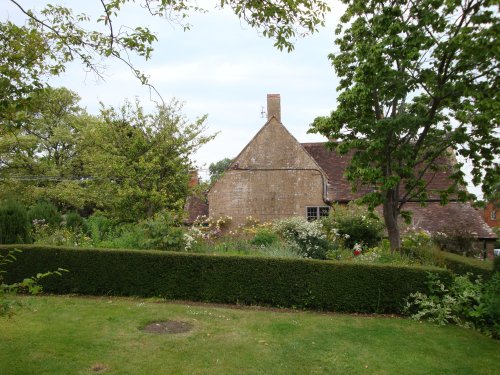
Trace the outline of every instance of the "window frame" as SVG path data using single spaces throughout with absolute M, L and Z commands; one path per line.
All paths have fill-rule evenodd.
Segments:
M 312 221 L 320 219 L 329 215 L 330 210 L 330 206 L 306 206 L 306 217 L 307 221 Z M 326 210 L 326 215 L 325 213 Z

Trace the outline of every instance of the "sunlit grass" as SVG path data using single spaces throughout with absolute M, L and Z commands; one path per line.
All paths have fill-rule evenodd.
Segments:
M 310 312 L 228 308 L 215 306 L 157 302 L 148 300 L 116 298 L 43 297 L 23 297 L 22 301 L 27 307 L 20 309 L 13 319 L 0 318 L 0 374 L 90 374 L 94 373 L 117 374 L 468 374 L 492 374 L 498 371 L 500 342 L 484 337 L 473 331 L 452 326 L 441 327 L 400 318 L 327 314 Z M 162 320 L 177 320 L 191 323 L 194 329 L 187 333 L 172 335 L 156 335 L 141 331 L 147 323 Z

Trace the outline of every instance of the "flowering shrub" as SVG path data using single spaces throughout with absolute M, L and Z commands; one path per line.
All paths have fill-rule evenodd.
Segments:
M 306 258 L 321 259 L 326 259 L 326 254 L 330 247 L 330 244 L 326 237 L 326 235 L 323 231 L 321 222 L 317 221 L 308 221 L 302 217 L 290 217 L 273 222 L 273 229 L 280 235 L 304 257 Z
M 429 232 L 421 230 L 417 231 L 409 231 L 403 238 L 401 252 L 403 256 L 407 256 L 409 259 L 424 265 L 429 265 L 444 266 L 444 258 L 439 249 L 434 243 Z
M 366 208 L 350 204 L 348 205 L 337 205 L 333 207 L 329 216 L 321 220 L 328 236 L 332 240 L 341 240 L 341 245 L 352 250 L 356 244 L 362 244 L 369 247 L 375 246 L 381 240 L 383 232 L 384 225 L 380 219 L 373 213 L 368 212 Z

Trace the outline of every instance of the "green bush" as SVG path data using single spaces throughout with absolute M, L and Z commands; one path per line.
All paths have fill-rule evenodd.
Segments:
M 58 211 L 55 205 L 49 202 L 45 201 L 39 201 L 29 209 L 28 213 L 28 217 L 31 222 L 38 221 L 46 224 L 51 227 L 57 227 L 61 224 L 62 220 L 62 215 Z
M 278 235 L 274 232 L 268 228 L 259 228 L 251 241 L 251 244 L 258 246 L 268 246 L 274 244 L 279 241 Z
M 494 259 L 493 264 L 493 268 L 494 272 L 500 272 L 500 256 L 496 256 Z
M 495 338 L 500 338 L 500 293 L 500 274 L 496 274 L 484 284 L 481 277 L 472 279 L 470 274 L 455 276 L 452 283 L 448 286 L 439 280 L 438 276 L 430 274 L 427 293 L 417 292 L 410 295 L 404 308 L 404 312 L 416 320 L 427 320 L 442 325 L 452 323 L 467 328 L 472 328 Z
M 87 219 L 87 228 L 88 234 L 92 240 L 94 246 L 98 246 L 100 242 L 110 238 L 114 230 L 115 224 L 112 220 L 100 214 L 94 214 Z
M 401 251 L 402 255 L 415 260 L 424 265 L 432 265 L 442 267 L 444 267 L 445 263 L 443 253 L 435 243 L 428 233 L 422 231 L 418 232 L 413 232 L 406 235 L 402 240 L 402 244 Z
M 333 207 L 329 216 L 322 219 L 323 225 L 327 232 L 329 238 L 334 240 L 336 236 L 343 240 L 343 246 L 351 249 L 357 244 L 361 244 L 366 247 L 373 247 L 377 245 L 382 238 L 384 226 L 383 222 L 373 213 L 368 212 L 366 208 L 352 204 L 347 205 L 337 205 Z
M 410 294 L 418 291 L 425 292 L 428 272 L 436 273 L 442 281 L 451 278 L 449 271 L 430 267 L 404 267 L 388 265 L 372 265 L 299 259 L 195 254 L 159 251 L 84 249 L 76 249 L 21 245 L 22 252 L 15 263 L 9 265 L 7 278 L 17 280 L 41 271 L 62 267 L 70 271 L 57 281 L 49 279 L 41 281 L 45 291 L 53 293 L 76 293 L 90 295 L 111 295 L 156 297 L 225 303 L 255 304 L 288 307 L 308 308 L 334 311 L 394 313 L 400 312 L 405 298 Z
M 156 214 L 153 218 L 142 221 L 140 225 L 143 229 L 145 234 L 144 238 L 145 238 L 144 242 L 141 247 L 145 249 L 170 250 L 181 250 L 185 248 L 184 230 L 179 225 L 179 224 L 169 212 L 163 212 L 165 213 Z
M 64 217 L 64 221 L 66 228 L 73 230 L 71 231 L 86 232 L 87 230 L 87 225 L 85 219 L 76 212 L 72 211 L 66 213 Z
M 9 199 L 0 203 L 0 244 L 4 244 L 27 243 L 31 242 L 30 235 L 30 230 L 31 226 L 27 214 L 26 209 L 17 201 Z

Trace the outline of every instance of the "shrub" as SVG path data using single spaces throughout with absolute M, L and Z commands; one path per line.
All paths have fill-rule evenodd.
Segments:
M 110 238 L 114 230 L 115 225 L 113 221 L 106 217 L 101 214 L 94 214 L 87 219 L 87 230 L 88 234 L 92 240 L 94 246 L 97 246 L 100 242 Z
M 402 240 L 401 254 L 424 265 L 432 265 L 444 267 L 445 264 L 443 254 L 440 250 L 434 243 L 430 235 L 424 231 L 420 231 L 416 232 L 409 232 Z
M 35 221 L 42 222 L 52 227 L 57 227 L 61 224 L 62 220 L 62 216 L 58 211 L 55 205 L 50 202 L 46 201 L 39 201 L 29 209 L 28 213 L 28 217 L 31 223 Z
M 496 256 L 494 259 L 493 264 L 493 271 L 496 272 L 500 272 L 500 256 Z
M 223 303 L 255 304 L 287 307 L 308 308 L 337 311 L 393 313 L 400 312 L 405 298 L 412 293 L 426 291 L 427 272 L 437 273 L 441 280 L 451 279 L 449 271 L 430 267 L 405 267 L 389 265 L 372 265 L 299 259 L 197 254 L 159 251 L 87 249 L 74 249 L 21 245 L 22 252 L 15 263 L 9 265 L 7 277 L 17 280 L 33 274 L 42 269 L 54 269 L 60 266 L 70 271 L 57 281 L 49 279 L 41 281 L 45 291 L 53 293 L 77 293 L 91 295 L 115 295 L 168 298 Z M 9 248 L 5 244 L 1 249 Z
M 462 327 L 475 329 L 495 338 L 500 338 L 500 298 L 500 274 L 496 274 L 487 283 L 483 283 L 481 277 L 472 280 L 469 274 L 454 277 L 453 282 L 449 287 L 439 280 L 438 276 L 430 274 L 428 282 L 428 294 L 417 292 L 410 295 L 404 308 L 404 312 L 416 320 L 427 320 L 442 325 L 452 323 Z
M 76 212 L 72 211 L 67 213 L 66 213 L 64 217 L 64 223 L 66 227 L 74 231 L 79 231 L 86 232 L 87 230 L 87 225 L 85 219 Z
M 178 226 L 179 224 L 169 212 L 163 212 L 165 213 L 156 214 L 153 218 L 145 220 L 139 224 L 144 229 L 144 241 L 141 248 L 147 249 L 170 250 L 181 250 L 185 248 L 184 230 Z
M 279 241 L 278 235 L 274 232 L 268 228 L 259 228 L 251 241 L 252 244 L 258 246 L 268 246 L 274 244 Z
M 322 230 L 322 224 L 318 221 L 308 221 L 302 217 L 290 217 L 273 222 L 273 229 L 287 241 L 290 245 L 295 247 L 299 253 L 305 258 L 318 259 L 326 259 L 326 254 L 330 248 L 330 244 Z
M 19 202 L 10 199 L 0 203 L 0 244 L 28 243 L 31 241 L 30 236 L 30 222 L 29 222 L 26 210 Z
M 384 225 L 378 217 L 373 213 L 368 212 L 366 208 L 352 204 L 348 205 L 337 205 L 332 208 L 330 215 L 326 218 L 322 219 L 325 228 L 330 238 L 338 236 L 343 239 L 344 246 L 348 248 L 352 248 L 357 244 L 362 244 L 368 247 L 375 247 L 382 238 Z

